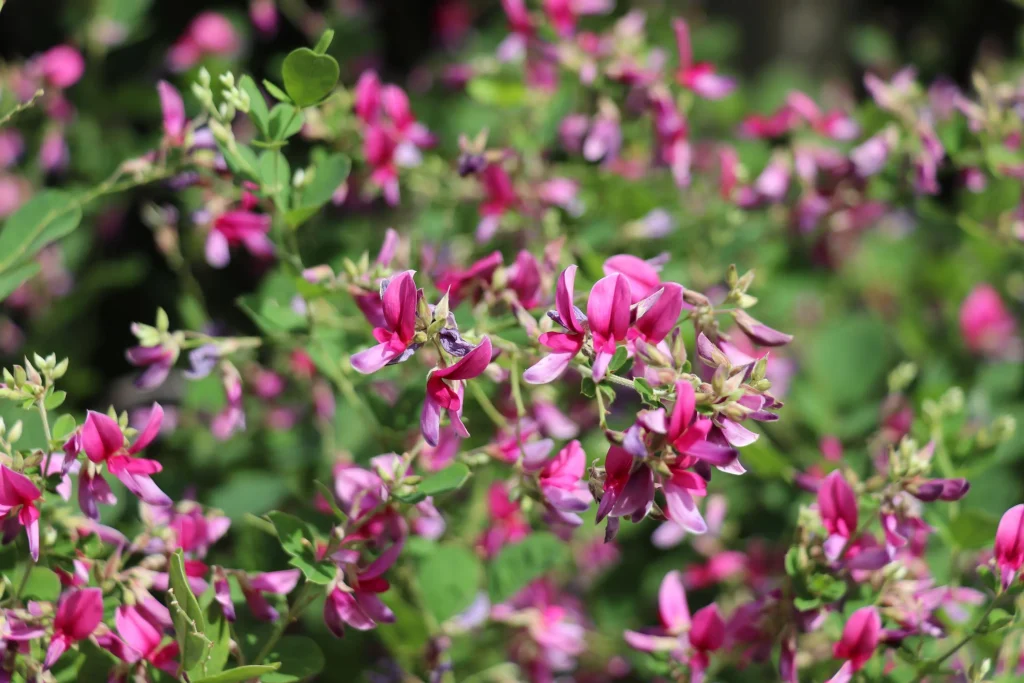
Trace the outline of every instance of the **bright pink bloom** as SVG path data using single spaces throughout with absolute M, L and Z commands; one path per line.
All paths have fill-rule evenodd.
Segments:
M 515 292 L 518 303 L 525 309 L 532 309 L 540 303 L 541 295 L 541 275 L 539 265 L 536 258 L 529 252 L 525 250 L 521 250 L 512 266 L 508 267 L 507 276 L 508 288 Z
M 701 683 L 704 679 L 704 674 L 709 664 L 709 653 L 720 650 L 725 641 L 725 623 L 716 604 L 712 603 L 696 612 L 692 618 L 692 624 L 689 635 L 689 642 L 694 651 L 689 658 L 691 670 L 691 683 Z
M 381 576 L 395 562 L 402 547 L 401 543 L 394 543 L 365 569 L 356 570 L 353 565 L 357 557 L 351 557 L 351 551 L 342 550 L 335 554 L 334 559 L 344 566 L 351 567 L 352 571 L 346 570 L 347 591 L 336 585 L 328 596 L 324 606 L 324 622 L 336 637 L 343 636 L 346 625 L 361 631 L 371 630 L 381 623 L 392 623 L 396 620 L 393 612 L 380 599 L 378 595 L 387 591 L 391 584 Z
M 278 14 L 274 0 L 250 0 L 249 13 L 250 21 L 264 37 L 271 37 L 276 33 L 278 25 Z
M 579 441 L 573 440 L 560 451 L 553 460 L 547 462 L 541 471 L 538 480 L 541 491 L 553 507 L 564 512 L 574 513 L 584 511 L 589 507 L 592 497 L 586 484 L 582 479 L 586 464 L 586 456 Z
M 667 283 L 657 291 L 637 306 L 637 318 L 627 334 L 628 341 L 640 340 L 648 344 L 656 345 L 663 341 L 676 325 L 683 306 L 683 297 L 684 287 L 675 283 Z
M 363 374 L 373 373 L 390 363 L 403 360 L 412 343 L 412 339 L 415 333 L 417 290 L 413 277 L 414 271 L 405 271 L 393 277 L 387 284 L 381 297 L 385 326 L 374 328 L 373 335 L 380 344 L 352 355 L 350 361 L 354 370 Z
M 490 240 L 497 231 L 501 218 L 505 213 L 514 209 L 519 203 L 519 199 L 509 175 L 500 163 L 492 163 L 487 165 L 479 175 L 484 190 L 485 198 L 479 208 L 481 219 L 477 227 L 476 238 L 478 242 L 484 243 Z
M 609 449 L 605 462 L 605 473 L 604 492 L 597 511 L 598 523 L 607 515 L 613 518 L 628 517 L 634 522 L 639 522 L 645 517 L 653 505 L 655 493 L 653 474 L 648 465 L 635 459 L 630 453 L 621 447 L 612 444 Z
M 379 114 L 381 97 L 381 83 L 375 71 L 367 70 L 361 74 L 354 87 L 353 92 L 355 113 L 363 122 L 369 124 L 375 122 Z
M 620 274 L 626 279 L 629 286 L 631 303 L 635 304 L 651 296 L 661 287 L 659 272 L 660 268 L 644 260 L 632 255 L 622 254 L 607 258 L 602 267 L 605 276 Z
M 1016 574 L 1024 563 L 1024 505 L 1017 505 L 1006 511 L 1002 517 L 998 526 L 995 539 L 994 550 L 997 565 L 1000 569 L 1004 588 L 1012 582 Z
M 488 286 L 492 283 L 495 271 L 503 264 L 501 252 L 495 251 L 478 260 L 465 269 L 448 269 L 436 278 L 435 285 L 440 291 L 445 291 L 449 294 L 450 304 L 453 308 L 466 297 L 472 297 L 476 301 L 482 287 Z
M 148 347 L 139 345 L 126 350 L 126 358 L 133 366 L 146 368 L 137 378 L 134 383 L 137 388 L 148 391 L 159 387 L 167 378 L 179 354 L 179 350 L 176 346 L 166 345 L 160 345 Z
M 707 99 L 716 100 L 727 96 L 735 89 L 736 84 L 733 79 L 715 74 L 715 67 L 709 63 L 693 63 L 692 47 L 687 23 L 681 19 L 674 19 L 673 28 L 675 32 L 679 59 L 680 64 L 676 76 L 677 82 L 684 87 Z
M 270 258 L 274 253 L 274 246 L 268 236 L 272 221 L 269 215 L 261 214 L 245 209 L 236 209 L 224 213 L 216 218 L 206 240 L 205 251 L 207 261 L 213 268 L 223 268 L 230 262 L 230 247 L 242 245 L 254 256 L 261 258 Z
M 564 38 L 571 37 L 575 31 L 577 18 L 573 6 L 573 0 L 544 0 L 543 5 L 547 17 L 559 35 Z
M 515 33 L 526 35 L 532 35 L 533 31 L 533 26 L 524 0 L 501 0 L 502 7 L 509 21 L 510 29 Z
M 157 88 L 161 106 L 165 136 L 168 143 L 174 146 L 180 146 L 184 141 L 184 133 L 187 121 L 183 101 L 178 91 L 168 82 L 162 80 L 157 83 Z
M 680 380 L 676 383 L 676 400 L 665 433 L 670 444 L 680 455 L 705 461 L 718 467 L 725 467 L 734 461 L 737 454 L 735 448 L 707 441 L 707 437 L 711 429 L 712 423 L 710 419 L 702 416 L 696 411 L 696 396 L 692 385 L 688 381 Z
M 118 608 L 115 617 L 116 630 L 124 642 L 119 642 L 112 638 L 102 644 L 115 655 L 132 664 L 140 661 L 144 661 L 173 676 L 177 674 L 178 665 L 176 661 L 179 653 L 178 644 L 173 641 L 161 646 L 165 624 L 154 618 L 153 614 L 139 606 L 123 606 Z
M 277 620 L 279 615 L 276 609 L 272 607 L 263 594 L 268 593 L 279 595 L 287 595 L 295 588 L 301 576 L 300 570 L 293 569 L 259 574 L 238 580 L 250 610 L 256 619 L 272 622 Z
M 434 137 L 424 125 L 417 121 L 412 111 L 409 99 L 404 90 L 396 85 L 391 84 L 383 86 L 380 91 L 380 103 L 384 113 L 389 117 L 403 143 L 409 143 L 419 148 L 430 147 L 435 141 Z
M 478 542 L 479 546 L 487 557 L 493 557 L 500 549 L 506 545 L 517 543 L 528 535 L 531 527 L 522 512 L 519 503 L 510 500 L 508 488 L 504 482 L 495 482 L 489 489 L 487 498 L 489 519 L 488 527 Z
M 461 419 L 464 389 L 462 382 L 479 376 L 491 361 L 492 348 L 490 339 L 484 336 L 478 346 L 450 366 L 433 369 L 428 376 L 425 400 L 421 416 L 421 432 L 426 442 L 433 447 L 439 443 L 440 423 L 442 410 L 447 411 L 451 424 L 458 434 L 468 438 L 469 433 Z
M 829 474 L 822 482 L 818 489 L 817 499 L 819 514 L 829 536 L 826 542 L 826 553 L 831 559 L 835 559 L 856 531 L 858 522 L 858 513 L 856 497 L 854 491 L 841 472 L 837 470 Z
M 40 514 L 35 502 L 42 497 L 41 491 L 28 477 L 11 469 L 4 465 L 0 465 L 0 519 L 9 520 L 16 511 L 14 516 L 19 524 L 25 527 L 31 556 L 34 561 L 38 561 L 39 555 L 39 520 Z
M 595 355 L 592 366 L 593 379 L 596 383 L 601 381 L 616 350 L 617 344 L 626 338 L 630 324 L 630 286 L 628 281 L 623 275 L 616 274 L 599 279 L 595 284 L 588 299 L 587 314 Z
M 558 277 L 556 292 L 556 312 L 548 314 L 567 331 L 565 333 L 549 332 L 541 335 L 539 343 L 553 351 L 523 373 L 523 380 L 531 384 L 543 384 L 553 381 L 563 373 L 582 348 L 585 340 L 586 330 L 584 326 L 586 318 L 574 304 L 574 283 L 577 267 L 571 264 Z
M 62 89 L 70 87 L 79 81 L 85 71 L 85 60 L 77 49 L 69 45 L 59 45 L 48 50 L 38 57 L 38 63 L 44 78 L 53 86 Z
M 688 127 L 686 121 L 672 97 L 667 94 L 651 96 L 651 100 L 658 153 L 661 162 L 669 167 L 676 185 L 681 188 L 689 186 L 691 178 L 692 151 L 688 138 Z
M 232 23 L 224 15 L 211 11 L 201 13 L 194 18 L 181 38 L 172 46 L 168 56 L 169 65 L 176 71 L 183 71 L 193 66 L 207 55 L 231 56 L 238 51 L 240 41 Z
M 847 661 L 837 674 L 831 679 L 830 683 L 848 680 L 851 674 L 861 669 L 867 661 L 871 659 L 880 641 L 882 630 L 881 618 L 877 610 L 874 606 L 859 608 L 851 615 L 844 628 L 841 640 L 834 645 L 834 656 Z
M 1010 350 L 1017 336 L 1017 323 L 1005 306 L 997 291 L 991 285 L 982 284 L 975 287 L 964 300 L 961 306 L 959 315 L 961 334 L 969 350 L 989 356 L 996 357 L 1003 356 Z
M 134 443 L 126 447 L 125 438 L 117 421 L 105 415 L 90 410 L 80 432 L 80 443 L 88 458 L 95 463 L 106 463 L 108 468 L 130 491 L 144 502 L 155 506 L 166 506 L 171 504 L 171 499 L 157 487 L 150 476 L 162 471 L 162 465 L 154 460 L 132 457 L 147 447 L 158 435 L 163 417 L 163 409 L 159 404 L 154 403 L 147 423 L 140 432 Z
M 44 669 L 49 669 L 70 646 L 92 634 L 103 618 L 102 591 L 97 588 L 88 588 L 68 591 L 61 596 L 54 621 L 54 633 L 47 650 L 44 665 Z

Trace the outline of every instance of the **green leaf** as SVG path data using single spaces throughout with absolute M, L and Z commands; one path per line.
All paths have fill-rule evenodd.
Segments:
M 314 486 L 326 501 L 334 514 L 340 521 L 344 522 L 348 521 L 348 516 L 341 510 L 336 501 L 334 493 L 326 485 L 315 479 Z
M 54 410 L 62 405 L 66 399 L 68 393 L 59 390 L 54 392 L 44 400 L 44 405 L 47 410 Z
M 333 57 L 316 53 L 308 48 L 303 47 L 292 51 L 285 59 L 282 65 L 282 74 L 285 90 L 297 106 L 304 108 L 316 104 L 329 95 L 337 83 L 340 71 L 338 63 Z
M 816 608 L 820 606 L 822 602 L 821 599 L 816 597 L 812 598 L 795 597 L 793 601 L 794 607 L 801 611 L 808 611 Z
M 532 534 L 519 543 L 504 547 L 489 565 L 488 590 L 492 603 L 502 602 L 512 597 L 530 583 L 550 571 L 564 564 L 568 547 L 559 539 L 550 533 L 543 532 Z
M 313 51 L 319 55 L 325 54 L 330 45 L 333 40 L 335 33 L 332 29 L 327 29 L 318 41 Z
M 438 622 L 443 622 L 461 613 L 473 603 L 479 589 L 484 573 L 483 566 L 475 553 L 462 546 L 442 545 L 437 547 L 420 563 L 417 575 L 424 606 Z
M 35 564 L 19 566 L 13 573 L 11 580 L 14 586 L 20 585 L 25 572 L 29 570 L 30 574 L 25 582 L 20 594 L 21 599 L 31 599 L 49 602 L 57 601 L 61 592 L 60 580 L 56 573 L 45 567 Z
M 229 659 L 231 647 L 230 625 L 224 617 L 219 604 L 214 601 L 206 609 L 206 621 L 207 625 L 205 633 L 207 637 L 212 643 L 206 662 L 201 662 L 189 672 L 190 679 L 194 680 L 220 673 L 223 671 Z
M 995 516 L 976 509 L 965 509 L 948 526 L 948 530 L 957 546 L 963 549 L 975 550 L 988 547 L 995 536 L 999 521 Z
M 218 141 L 217 144 L 229 168 L 234 174 L 245 177 L 254 181 L 259 181 L 258 173 L 259 165 L 259 161 L 254 151 L 245 145 L 237 143 L 230 148 Z
M 82 211 L 78 202 L 69 193 L 56 190 L 44 190 L 30 199 L 7 219 L 0 234 L 0 274 L 29 260 L 46 245 L 69 234 L 77 228 L 82 218 Z
M 240 520 L 246 513 L 261 514 L 277 506 L 287 495 L 286 482 L 279 476 L 265 472 L 245 471 L 232 476 L 227 482 L 211 492 L 209 502 L 212 506 L 221 510 L 234 521 Z
M 74 431 L 77 425 L 75 418 L 69 414 L 65 414 L 56 419 L 52 428 L 52 435 L 55 441 L 63 441 Z
M 242 683 L 255 679 L 259 679 L 266 680 L 265 676 L 279 669 L 281 665 L 276 663 L 267 665 L 249 665 L 237 667 L 214 675 L 198 679 L 193 678 L 192 683 Z
M 458 489 L 467 481 L 470 475 L 470 470 L 465 464 L 457 462 L 440 471 L 424 478 L 417 487 L 415 492 L 407 496 L 394 495 L 398 499 L 407 503 L 417 503 L 429 496 L 434 496 Z
M 503 81 L 486 77 L 478 77 L 471 79 L 467 85 L 467 92 L 472 99 L 482 104 L 502 108 L 513 108 L 521 106 L 526 103 L 527 91 L 522 82 L 516 81 Z
M 40 271 L 40 266 L 36 261 L 32 261 L 16 267 L 4 273 L 0 274 L 0 301 L 4 300 L 22 284 L 30 279 Z
M 271 335 L 278 335 L 302 329 L 307 325 L 305 317 L 286 306 L 273 299 L 266 300 L 258 304 L 254 295 L 238 298 L 238 304 L 253 320 L 263 331 Z M 260 310 L 257 314 L 256 310 L 257 305 Z
M 189 585 L 185 571 L 182 551 L 178 550 L 170 557 L 169 580 L 168 592 L 173 599 L 169 607 L 179 648 L 182 665 L 187 670 L 193 669 L 204 660 L 208 653 L 206 640 L 204 635 L 206 628 L 203 612 Z
M 315 641 L 307 637 L 299 636 L 283 636 L 268 654 L 268 659 L 279 662 L 281 666 L 277 671 L 265 674 L 261 679 L 263 683 L 293 683 L 298 681 L 309 680 L 321 673 L 325 664 L 325 658 L 320 648 Z
M 305 117 L 302 111 L 291 105 L 282 103 L 274 106 L 270 113 L 269 124 L 269 133 L 272 140 L 279 141 L 284 141 L 298 133 L 304 124 Z
M 616 349 L 613 357 L 609 363 L 608 370 L 611 373 L 616 372 L 625 365 L 629 357 L 627 348 L 625 346 L 621 346 Z
M 264 79 L 263 84 L 269 94 L 280 102 L 285 103 L 291 103 L 291 99 L 287 94 L 271 81 Z
M 580 392 L 587 398 L 596 398 L 596 385 L 591 377 L 584 377 L 581 382 Z
M 263 95 L 254 81 L 250 76 L 246 74 L 241 77 L 239 81 L 239 88 L 246 93 L 250 100 L 249 116 L 263 135 L 267 138 L 273 139 L 270 130 L 269 122 L 270 120 L 270 113 Z
M 264 193 L 271 197 L 279 210 L 283 211 L 287 209 L 291 187 L 291 171 L 288 161 L 279 150 L 266 150 L 260 157 L 260 172 L 261 186 Z
M 294 229 L 317 213 L 321 207 L 331 199 L 334 193 L 348 177 L 351 167 L 351 160 L 345 155 L 336 153 L 329 156 L 318 163 L 313 170 L 313 177 L 301 191 L 301 196 L 297 201 L 298 207 L 286 213 L 285 219 L 289 226 Z
M 279 511 L 273 511 L 267 515 L 274 527 L 283 550 L 291 557 L 290 564 L 299 569 L 309 581 L 322 585 L 328 584 L 335 578 L 336 568 L 332 562 L 318 560 L 316 554 L 316 540 L 309 526 L 301 519 Z

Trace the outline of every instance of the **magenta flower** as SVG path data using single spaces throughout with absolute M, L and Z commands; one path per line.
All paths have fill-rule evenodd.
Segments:
M 396 206 L 400 200 L 400 191 L 397 166 L 395 157 L 398 144 L 394 130 L 391 126 L 380 123 L 373 123 L 366 128 L 364 136 L 364 154 L 371 171 L 369 182 L 379 188 L 387 203 L 391 206 Z
M 492 283 L 495 271 L 503 264 L 501 252 L 495 251 L 475 262 L 465 269 L 449 268 L 436 278 L 435 285 L 440 291 L 447 291 L 450 299 L 450 304 L 453 308 L 465 298 L 472 297 L 475 301 L 479 295 L 481 288 L 488 286 Z
M 763 346 L 781 346 L 790 343 L 793 339 L 792 335 L 786 334 L 765 325 L 742 310 L 735 310 L 732 314 L 738 326 L 749 339 L 756 344 Z
M 263 594 L 267 593 L 279 595 L 287 595 L 295 588 L 301 575 L 300 570 L 295 569 L 264 573 L 251 577 L 240 577 L 239 582 L 249 608 L 254 617 L 262 621 L 272 622 L 277 620 L 279 615 L 276 609 L 272 607 Z
M 162 465 L 154 460 L 132 457 L 148 446 L 158 435 L 163 417 L 163 408 L 155 402 L 148 421 L 132 445 L 125 447 L 125 438 L 117 421 L 108 416 L 92 411 L 88 412 L 87 418 L 80 431 L 80 444 L 90 461 L 97 464 L 106 463 L 107 467 L 130 491 L 144 502 L 155 506 L 166 506 L 171 504 L 171 499 L 151 480 L 151 475 L 162 471 Z
M 376 72 L 372 70 L 366 70 L 360 76 L 353 89 L 354 109 L 357 116 L 365 123 L 369 124 L 376 121 L 379 114 L 381 99 L 381 83 Z
M 173 345 L 139 346 L 128 348 L 125 357 L 129 363 L 136 367 L 146 368 L 136 379 L 134 383 L 137 388 L 147 391 L 157 388 L 166 380 L 179 354 L 179 349 Z
M 143 661 L 173 676 L 177 674 L 178 665 L 176 660 L 179 653 L 178 644 L 173 641 L 161 646 L 165 624 L 154 618 L 154 615 L 138 606 L 125 606 L 118 607 L 115 616 L 115 624 L 120 640 L 111 635 L 99 642 L 112 653 L 130 664 L 134 664 Z
M 650 510 L 654 502 L 655 490 L 653 474 L 649 466 L 641 461 L 636 459 L 622 447 L 611 445 L 605 460 L 605 473 L 604 492 L 598 508 L 596 521 L 599 522 L 607 516 L 614 518 L 629 517 L 634 523 L 642 520 Z
M 243 246 L 254 256 L 265 259 L 274 255 L 274 246 L 268 236 L 272 221 L 269 215 L 255 213 L 247 208 L 243 208 L 225 212 L 217 217 L 207 236 L 205 251 L 207 261 L 213 268 L 224 268 L 230 261 L 230 247 Z
M 187 121 L 183 101 L 178 91 L 168 82 L 162 80 L 157 83 L 157 88 L 161 106 L 165 138 L 171 146 L 181 146 L 184 142 L 184 134 Z
M 219 13 L 207 11 L 199 14 L 192 20 L 185 33 L 171 48 L 168 54 L 168 63 L 173 71 L 182 71 L 189 69 L 207 55 L 231 56 L 238 51 L 240 41 L 233 25 L 226 17 Z
M 477 544 L 487 558 L 493 557 L 503 546 L 519 542 L 530 533 L 530 526 L 522 512 L 518 502 L 510 500 L 508 486 L 502 482 L 496 482 L 489 488 L 487 496 L 488 525 Z
M 42 497 L 41 491 L 28 477 L 9 468 L 5 465 L 0 464 L 0 518 L 6 521 L 15 520 L 26 529 L 31 558 L 37 562 L 39 557 L 39 520 L 40 514 L 35 502 Z
M 53 636 L 48 647 L 44 662 L 44 669 L 49 669 L 69 647 L 91 635 L 103 618 L 102 591 L 96 587 L 79 590 L 71 590 L 62 595 L 58 605 L 53 627 Z
M 625 340 L 630 326 L 630 287 L 626 278 L 618 274 L 602 278 L 595 283 L 588 299 L 587 314 L 595 355 L 592 366 L 593 379 L 596 383 L 601 381 L 616 350 L 617 343 Z
M 952 479 L 937 479 L 927 480 L 917 483 L 910 492 L 913 496 L 922 501 L 929 502 L 940 500 L 950 502 L 957 501 L 963 498 L 970 489 L 970 484 L 965 478 L 954 478 Z
M 691 178 L 692 151 L 688 138 L 688 129 L 686 121 L 678 109 L 672 97 L 666 93 L 661 95 L 655 94 L 650 97 L 656 136 L 658 156 L 661 162 L 669 167 L 676 185 L 681 188 L 689 186 Z
M 488 242 L 496 233 L 503 215 L 517 207 L 520 201 L 514 187 L 510 176 L 500 163 L 492 163 L 487 165 L 479 175 L 485 195 L 484 201 L 480 204 L 479 211 L 481 219 L 477 227 L 476 238 L 478 242 L 483 243 Z
M 519 305 L 526 309 L 535 308 L 541 301 L 541 274 L 537 259 L 529 252 L 525 250 L 520 250 L 514 263 L 507 270 L 507 287 L 515 293 Z
M 431 146 L 435 141 L 433 136 L 423 124 L 417 121 L 412 111 L 407 94 L 399 87 L 395 85 L 385 85 L 380 91 L 379 97 L 384 113 L 389 117 L 397 132 L 402 144 L 410 144 L 417 148 L 423 148 Z M 416 154 L 415 150 L 409 150 L 404 154 Z M 403 151 L 399 151 L 399 157 L 403 155 Z
M 382 309 L 385 325 L 374 329 L 373 334 L 380 344 L 352 355 L 350 361 L 353 369 L 363 374 L 370 374 L 393 362 L 400 362 L 408 357 L 415 331 L 417 290 L 413 277 L 414 271 L 405 271 L 395 276 L 383 286 Z
M 460 436 L 468 437 L 469 433 L 461 419 L 464 389 L 462 382 L 479 376 L 491 361 L 492 346 L 489 338 L 484 336 L 478 346 L 450 366 L 433 369 L 428 376 L 425 400 L 421 416 L 421 432 L 426 442 L 431 446 L 438 446 L 440 430 L 440 422 L 442 410 L 446 411 L 453 427 Z
M 559 276 L 556 288 L 556 311 L 548 313 L 566 332 L 548 332 L 541 335 L 538 343 L 553 351 L 523 373 L 523 380 L 531 384 L 543 384 L 553 381 L 563 373 L 582 348 L 585 341 L 586 331 L 586 317 L 574 304 L 574 283 L 577 267 L 571 264 Z
M 867 661 L 871 659 L 881 639 L 882 628 L 880 615 L 874 606 L 859 608 L 851 615 L 844 628 L 840 641 L 834 645 L 834 657 L 847 660 L 840 670 L 827 683 L 844 683 L 850 680 L 853 673 L 861 669 Z
M 40 55 L 36 60 L 44 79 L 52 86 L 63 89 L 71 87 L 82 77 L 85 69 L 85 60 L 77 49 L 69 45 L 59 45 L 48 50 Z
M 249 11 L 249 18 L 253 25 L 260 33 L 264 37 L 271 37 L 276 34 L 278 25 L 278 14 L 274 0 L 250 0 Z
M 674 19 L 673 24 L 673 29 L 675 33 L 679 60 L 679 67 L 676 73 L 676 79 L 679 84 L 691 90 L 703 98 L 714 100 L 723 98 L 730 94 L 737 86 L 733 79 L 721 76 L 715 73 L 715 67 L 709 63 L 693 63 L 692 47 L 687 23 L 682 19 Z
M 619 254 L 609 258 L 602 264 L 602 270 L 606 276 L 620 274 L 626 279 L 629 286 L 631 303 L 635 304 L 653 295 L 661 286 L 659 274 L 660 266 L 653 263 L 628 254 Z
M 555 458 L 545 463 L 538 477 L 540 490 L 552 507 L 563 512 L 574 513 L 585 511 L 593 500 L 586 483 L 582 479 L 586 464 L 586 455 L 579 441 L 573 440 L 558 453 Z
M 836 559 L 856 532 L 858 521 L 858 511 L 856 497 L 852 488 L 840 471 L 836 470 L 829 474 L 822 482 L 818 489 L 817 499 L 819 515 L 829 536 L 825 543 L 826 554 L 831 559 Z
M 737 453 L 735 449 L 727 445 L 711 442 L 707 440 L 712 427 L 712 420 L 702 416 L 696 412 L 696 396 L 693 386 L 688 382 L 681 380 L 676 383 L 676 400 L 665 431 L 666 436 L 673 449 L 682 456 L 703 460 L 717 467 L 726 467 L 736 459 Z
M 1001 571 L 1002 582 L 1004 589 L 1011 584 L 1024 562 L 1024 505 L 1017 505 L 1006 511 L 1002 517 L 998 526 L 995 539 L 994 552 L 997 565 Z
M 346 625 L 361 631 L 371 630 L 381 623 L 394 623 L 395 615 L 377 596 L 390 588 L 389 582 L 381 576 L 396 560 L 402 547 L 401 543 L 396 543 L 383 553 L 365 569 L 346 571 L 346 585 L 335 585 L 329 594 L 324 606 L 324 622 L 335 636 L 342 637 Z M 335 554 L 334 559 L 351 568 L 358 556 L 351 551 L 343 550 Z
M 667 283 L 647 299 L 640 302 L 637 307 L 637 318 L 627 333 L 627 342 L 634 342 L 638 340 L 651 345 L 659 345 L 677 324 L 683 305 L 683 297 L 684 287 L 675 283 Z
M 1003 357 L 1009 354 L 1015 345 L 1019 345 L 1016 320 L 1007 309 L 995 288 L 987 284 L 979 284 L 970 292 L 961 305 L 959 317 L 961 334 L 968 349 L 974 352 L 993 357 Z

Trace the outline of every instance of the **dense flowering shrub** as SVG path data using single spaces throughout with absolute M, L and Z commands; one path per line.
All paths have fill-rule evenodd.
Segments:
M 289 52 L 268 80 L 227 68 L 248 41 L 238 23 L 212 10 L 197 15 L 164 55 L 164 78 L 145 91 L 163 124 L 105 180 L 82 188 L 75 89 L 92 67 L 74 45 L 60 45 L 0 72 L 6 108 L 0 119 L 0 290 L 6 299 L 0 346 L 25 358 L 2 371 L 0 432 L 0 564 L 0 680 L 236 682 L 322 680 L 526 681 L 683 680 L 883 681 L 1015 680 L 1019 673 L 1024 511 L 1013 469 L 1022 348 L 1014 301 L 1022 296 L 1020 275 L 1002 276 L 1022 240 L 1019 95 L 1013 82 L 977 75 L 971 93 L 943 80 L 923 86 L 910 68 L 865 76 L 866 101 L 838 98 L 826 107 L 801 90 L 787 91 L 774 111 L 746 111 L 741 83 L 701 54 L 700 30 L 675 15 L 659 23 L 601 0 L 501 1 L 507 25 L 501 43 L 435 70 L 436 82 L 468 106 L 442 105 L 458 139 L 435 130 L 405 89 L 369 69 L 343 74 L 334 32 L 311 14 L 302 28 L 317 41 Z M 72 341 L 66 356 L 32 348 L 34 329 L 89 288 L 62 259 L 89 224 L 100 239 L 124 206 L 100 204 L 144 185 L 160 188 L 140 212 L 175 287 L 167 306 L 133 325 L 125 362 L 136 369 L 135 385 L 92 399 Z M 115 50 L 133 27 L 97 14 L 90 28 L 92 47 Z M 260 35 L 273 36 L 280 20 L 274 2 L 252 0 L 249 21 Z M 215 294 L 241 278 L 251 290 L 226 307 Z M 64 319 L 54 346 L 68 347 L 75 325 Z M 443 19 L 458 43 L 462 24 L 454 10 Z M 36 170 L 53 181 L 43 190 L 28 180 Z

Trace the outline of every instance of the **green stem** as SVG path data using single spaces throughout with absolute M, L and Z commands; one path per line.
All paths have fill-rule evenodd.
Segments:
M 472 383 L 466 382 L 480 406 L 496 426 L 500 428 L 507 428 L 507 420 L 493 404 L 476 382 Z
M 306 581 L 287 612 L 277 623 L 270 637 L 251 664 L 258 665 L 268 656 L 282 636 L 289 625 L 297 619 L 302 612 L 316 597 L 320 590 L 320 586 Z
M 602 381 L 603 382 L 607 381 L 608 382 L 633 389 L 634 387 L 633 382 L 629 379 L 611 374 L 606 374 Z M 575 367 L 577 371 L 586 377 L 594 377 L 591 368 L 581 364 L 577 364 Z
M 979 633 L 979 629 L 984 625 L 989 615 L 997 605 L 999 599 L 993 599 L 986 608 L 973 628 L 946 651 L 936 659 L 925 664 L 911 683 L 920 683 L 931 673 L 938 668 L 946 661 L 972 640 Z

